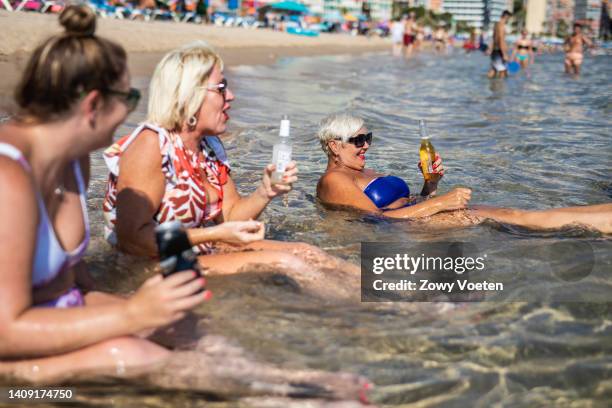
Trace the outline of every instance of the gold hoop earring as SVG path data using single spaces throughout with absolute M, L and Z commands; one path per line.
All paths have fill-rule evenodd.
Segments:
M 187 124 L 189 128 L 194 129 L 197 124 L 197 119 L 194 114 L 194 116 L 192 116 L 188 119 Z

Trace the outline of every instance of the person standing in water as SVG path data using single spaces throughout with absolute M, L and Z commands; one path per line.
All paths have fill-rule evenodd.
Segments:
M 515 42 L 514 49 L 512 55 L 511 60 L 516 61 L 521 65 L 521 68 L 526 69 L 529 65 L 534 63 L 534 56 L 532 42 L 528 37 L 528 33 L 526 29 L 521 30 L 521 37 Z
M 412 53 L 414 45 L 416 38 L 416 16 L 414 12 L 411 12 L 408 19 L 405 22 L 403 39 L 404 51 L 405 56 L 410 56 Z
M 394 56 L 400 56 L 402 52 L 403 45 L 403 41 L 405 25 L 405 20 L 403 17 L 401 20 L 398 18 L 393 21 L 390 28 L 393 46 L 392 44 L 392 52 Z
M 508 54 L 505 36 L 505 30 L 506 24 L 513 14 L 509 11 L 504 9 L 499 22 L 495 23 L 493 34 L 493 39 L 491 57 L 491 68 L 488 73 L 489 78 L 499 77 L 503 78 L 507 77 L 507 71 L 506 62 L 508 59 Z
M 443 26 L 438 26 L 433 36 L 434 42 L 434 47 L 436 52 L 440 54 L 445 54 L 447 50 L 448 44 L 448 34 Z
M 573 33 L 566 40 L 564 46 L 566 52 L 564 64 L 565 70 L 566 73 L 579 75 L 581 66 L 583 61 L 583 44 L 590 47 L 594 44 L 582 33 L 582 26 L 576 22 L 573 27 Z

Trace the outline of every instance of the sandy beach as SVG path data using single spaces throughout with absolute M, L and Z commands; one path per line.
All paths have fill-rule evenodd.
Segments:
M 316 38 L 299 36 L 263 29 L 252 29 L 160 21 L 151 22 L 104 19 L 98 19 L 97 34 L 118 42 L 128 51 L 130 68 L 133 75 L 150 75 L 164 52 L 194 40 L 205 40 L 217 49 L 228 66 L 264 64 L 274 62 L 278 57 L 294 56 L 327 55 L 345 53 L 359 53 L 384 50 L 390 47 L 388 40 L 377 38 L 354 37 L 342 34 L 323 34 Z M 0 24 L 3 28 L 0 51 L 0 97 L 5 104 L 19 78 L 29 53 L 44 39 L 60 30 L 56 15 L 24 12 L 10 12 L 0 10 Z

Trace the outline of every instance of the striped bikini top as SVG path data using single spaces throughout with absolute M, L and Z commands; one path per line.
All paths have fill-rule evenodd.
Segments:
M 85 238 L 77 248 L 71 251 L 65 251 L 59 243 L 46 209 L 44 201 L 40 192 L 36 190 L 39 218 L 37 231 L 32 280 L 33 287 L 40 287 L 50 282 L 59 275 L 78 263 L 83 257 L 90 239 L 90 232 L 86 200 L 86 191 L 79 163 L 76 159 L 72 165 L 79 193 L 85 229 Z M 0 154 L 8 157 L 20 163 L 27 172 L 31 172 L 31 167 L 21 152 L 11 144 L 0 143 Z

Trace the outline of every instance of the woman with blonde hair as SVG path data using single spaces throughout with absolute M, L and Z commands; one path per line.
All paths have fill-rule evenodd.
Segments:
M 328 160 L 327 168 L 319 180 L 317 187 L 317 196 L 325 204 L 340 206 L 346 206 L 392 218 L 405 219 L 417 219 L 436 215 L 442 218 L 442 223 L 452 226 L 458 222 L 462 225 L 472 225 L 488 219 L 533 229 L 554 229 L 574 224 L 582 225 L 606 233 L 612 233 L 612 204 L 606 204 L 552 209 L 537 211 L 500 208 L 484 206 L 468 206 L 472 191 L 468 188 L 455 188 L 444 194 L 436 195 L 438 182 L 444 174 L 441 157 L 437 155 L 433 168 L 434 177 L 424 183 L 420 195 L 411 194 L 409 187 L 405 181 L 395 175 L 385 175 L 366 167 L 366 154 L 374 140 L 373 133 L 368 130 L 363 119 L 347 114 L 329 115 L 322 121 L 317 135 Z M 464 210 L 460 217 L 442 217 L 458 212 L 455 210 Z
M 187 230 L 190 242 L 201 253 L 200 264 L 212 274 L 235 273 L 247 265 L 262 264 L 282 269 L 305 282 L 313 282 L 308 276 L 322 271 L 311 268 L 313 264 L 331 269 L 339 269 L 357 275 L 359 268 L 331 256 L 310 244 L 273 241 L 258 241 L 263 235 L 263 225 L 251 220 L 258 217 L 273 198 L 289 192 L 297 178 L 297 168 L 294 161 L 287 166 L 282 183 L 273 184 L 271 178 L 275 166 L 271 164 L 264 168 L 261 181 L 254 193 L 240 197 L 231 175 L 231 169 L 219 135 L 226 131 L 233 94 L 223 73 L 223 61 L 205 42 L 196 42 L 168 53 L 157 66 L 151 81 L 147 121 L 107 150 L 104 156 L 110 172 L 104 206 L 108 239 L 126 253 L 144 256 L 156 256 L 157 250 L 154 235 L 154 226 L 169 221 L 180 221 Z M 216 230 L 235 230 L 233 237 L 220 240 L 240 247 L 222 253 L 210 243 L 218 239 Z

